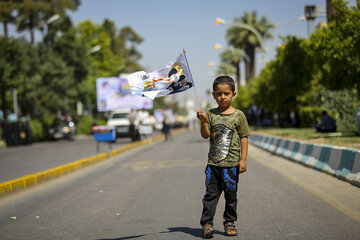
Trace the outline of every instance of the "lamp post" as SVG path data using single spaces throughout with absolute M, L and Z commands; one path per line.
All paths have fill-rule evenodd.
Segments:
M 252 61 L 251 60 L 248 54 L 242 49 L 232 48 L 228 48 L 233 51 L 237 51 L 244 56 L 244 59 L 248 62 Z M 215 50 L 218 50 L 222 48 L 223 47 L 219 44 L 217 42 L 214 46 Z
M 101 50 L 101 46 L 100 45 L 96 45 L 90 49 L 90 54 L 97 52 L 97 51 Z
M 215 24 L 218 25 L 228 25 L 230 26 L 243 28 L 248 30 L 253 33 L 254 33 L 258 40 L 259 40 L 262 51 L 266 53 L 268 52 L 268 49 L 264 47 L 264 41 L 261 35 L 255 28 L 250 25 L 242 23 L 230 23 L 226 21 L 225 20 L 220 18 L 216 18 L 215 20 Z
M 46 23 L 49 24 L 50 24 L 55 21 L 59 19 L 60 19 L 60 15 L 58 14 L 56 14 L 54 15 L 47 20 Z
M 286 21 L 287 22 L 283 22 L 278 24 L 274 27 L 275 29 L 280 27 L 288 25 L 298 21 L 306 21 L 306 17 L 303 15 L 300 16 L 294 19 Z

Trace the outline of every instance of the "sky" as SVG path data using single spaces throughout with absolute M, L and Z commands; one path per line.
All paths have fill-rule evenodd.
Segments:
M 303 15 L 305 5 L 313 5 L 325 7 L 327 0 L 221 0 L 185 0 L 179 1 L 159 0 L 83 0 L 77 11 L 69 13 L 75 26 L 80 21 L 90 20 L 94 23 L 101 24 L 105 18 L 112 20 L 118 29 L 128 25 L 145 40 L 137 47 L 142 56 L 140 63 L 148 71 L 153 71 L 165 65 L 185 49 L 194 80 L 197 96 L 191 89 L 185 92 L 186 98 L 192 98 L 198 102 L 206 99 L 206 90 L 212 88 L 212 82 L 216 76 L 215 72 L 219 61 L 220 50 L 214 50 L 214 44 L 219 44 L 224 47 L 227 45 L 226 36 L 227 25 L 215 25 L 215 18 L 219 17 L 231 23 L 236 17 L 243 16 L 245 11 L 257 11 L 258 20 L 265 15 L 275 26 L 287 22 L 294 20 Z M 270 31 L 275 39 L 265 41 L 264 45 L 268 49 L 267 53 L 258 52 L 256 67 L 258 73 L 265 66 L 265 62 L 274 58 L 276 54 L 275 48 L 283 43 L 278 36 L 293 35 L 304 38 L 308 37 L 306 21 L 294 21 L 293 23 L 281 26 Z M 318 18 L 315 22 L 326 21 L 326 18 Z M 356 0 L 351 0 L 350 4 L 354 5 Z M 214 66 L 210 67 L 208 62 L 213 62 Z

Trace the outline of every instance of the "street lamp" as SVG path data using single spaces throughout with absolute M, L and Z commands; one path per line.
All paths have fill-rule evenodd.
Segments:
M 216 18 L 215 20 L 215 24 L 218 25 L 227 25 L 235 27 L 238 27 L 246 29 L 255 34 L 255 35 L 259 41 L 261 46 L 261 48 L 266 54 L 268 51 L 268 49 L 264 47 L 264 41 L 262 37 L 258 31 L 253 27 L 250 25 L 242 23 L 229 23 L 223 19 L 219 18 Z
M 47 20 L 46 23 L 49 24 L 50 24 L 55 21 L 59 19 L 60 19 L 60 15 L 58 14 L 56 14 L 54 15 Z
M 90 54 L 97 52 L 97 51 L 101 50 L 101 46 L 100 45 L 96 45 L 90 49 Z
M 306 21 L 306 17 L 303 15 L 300 16 L 296 18 L 285 22 L 283 22 L 279 24 L 278 24 L 274 27 L 275 29 L 283 26 L 288 25 L 295 22 L 300 21 Z
M 251 60 L 247 53 L 242 49 L 232 48 L 228 48 L 233 51 L 237 51 L 244 56 L 245 60 L 248 62 L 252 61 Z M 223 47 L 219 44 L 217 42 L 214 46 L 215 49 L 218 50 L 222 48 Z

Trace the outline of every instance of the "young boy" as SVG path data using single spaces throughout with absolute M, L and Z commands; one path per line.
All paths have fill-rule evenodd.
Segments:
M 238 236 L 234 223 L 237 219 L 237 192 L 238 174 L 245 172 L 248 148 L 248 141 L 247 137 L 250 133 L 246 117 L 243 112 L 231 106 L 231 103 L 236 94 L 234 80 L 228 76 L 220 76 L 215 79 L 213 83 L 213 96 L 219 107 L 209 110 L 206 114 L 202 111 L 197 112 L 197 116 L 201 123 L 201 136 L 206 139 L 210 137 L 210 147 L 208 155 L 208 164 L 205 171 L 206 177 L 206 193 L 203 199 L 203 209 L 200 223 L 203 228 L 203 233 L 205 238 L 211 238 L 214 232 L 213 219 L 218 201 L 223 190 L 225 196 L 224 227 L 226 236 Z

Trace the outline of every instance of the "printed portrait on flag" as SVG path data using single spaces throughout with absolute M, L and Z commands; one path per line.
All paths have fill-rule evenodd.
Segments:
M 97 98 L 97 107 L 98 111 L 109 111 L 114 110 L 120 108 L 125 108 L 129 109 L 131 108 L 136 109 L 140 109 L 144 108 L 148 109 L 152 108 L 153 104 L 151 99 L 143 98 L 139 96 L 135 96 L 131 94 L 130 86 L 126 78 L 112 77 L 105 78 L 99 78 L 96 80 Z
M 190 88 L 194 85 L 191 75 L 189 67 L 187 63 L 186 57 L 182 52 L 176 59 L 172 61 L 164 67 L 158 70 L 148 73 L 144 71 L 140 71 L 129 75 L 128 78 L 129 83 L 132 94 L 141 96 L 145 96 L 151 99 L 158 97 L 165 96 L 171 94 L 182 92 Z

